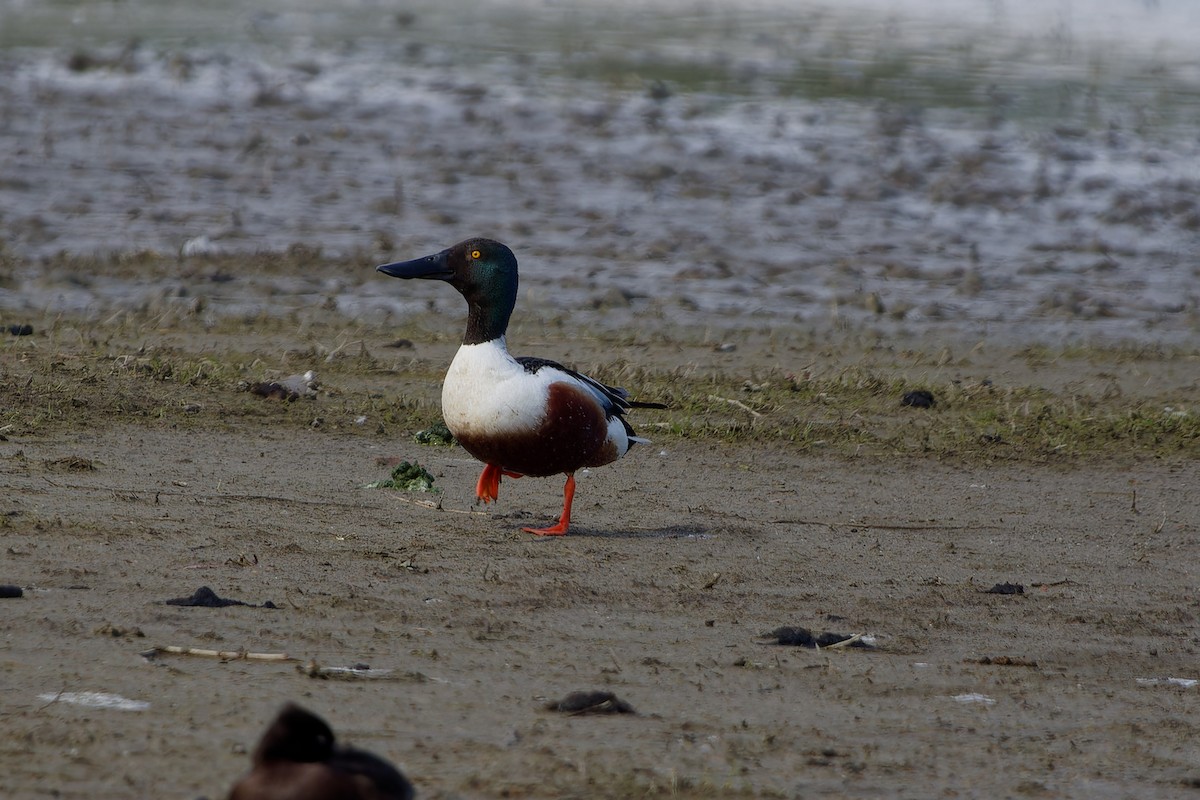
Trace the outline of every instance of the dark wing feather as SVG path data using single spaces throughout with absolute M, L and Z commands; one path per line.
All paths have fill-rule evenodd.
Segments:
M 644 408 L 663 409 L 667 408 L 666 404 L 631 400 L 629 391 L 622 388 L 609 386 L 553 360 L 535 357 L 522 356 L 514 358 L 528 372 L 533 374 L 545 367 L 556 369 L 569 375 L 590 386 L 609 401 L 605 411 L 611 416 L 623 417 L 625 412 L 631 408 Z M 632 437 L 634 431 L 625 423 Z
M 620 415 L 634 405 L 629 399 L 629 393 L 622 388 L 609 386 L 552 360 L 534 357 L 517 357 L 515 360 L 522 365 L 527 372 L 533 374 L 546 367 L 556 369 L 569 375 L 586 384 L 596 390 L 608 400 L 611 408 L 607 409 L 610 414 Z
M 609 386 L 552 360 L 534 357 L 516 357 L 515 360 L 522 365 L 527 372 L 533 374 L 544 368 L 552 368 L 571 376 L 593 389 L 605 400 L 605 412 L 609 419 L 616 418 L 621 421 L 631 442 L 647 442 L 648 440 L 637 437 L 633 428 L 625 418 L 624 413 L 633 407 L 666 409 L 666 404 L 630 400 L 629 391 L 622 388 Z

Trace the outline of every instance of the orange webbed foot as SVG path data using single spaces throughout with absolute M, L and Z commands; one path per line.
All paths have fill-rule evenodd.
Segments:
M 522 531 L 536 535 L 543 536 L 556 536 L 565 535 L 568 531 L 569 524 L 565 524 L 561 521 L 553 526 L 539 529 L 527 527 L 522 529 Z
M 557 524 L 546 528 L 522 528 L 524 532 L 542 536 L 554 536 L 565 535 L 569 528 L 572 502 L 575 490 L 575 481 L 573 473 L 568 473 L 566 483 L 564 487 L 564 504 L 563 511 Z

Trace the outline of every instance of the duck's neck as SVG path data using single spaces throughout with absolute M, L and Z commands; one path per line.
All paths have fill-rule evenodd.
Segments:
M 478 295 L 467 297 L 468 305 L 468 317 L 462 344 L 466 345 L 477 344 L 498 340 L 502 342 L 516 301 L 516 284 L 514 279 L 511 289 L 499 297 Z

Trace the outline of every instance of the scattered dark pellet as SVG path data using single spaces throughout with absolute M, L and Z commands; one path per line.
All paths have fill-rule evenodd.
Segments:
M 126 628 L 114 625 L 110 623 L 106 623 L 93 631 L 96 635 L 110 636 L 114 638 L 130 637 L 135 638 L 144 638 L 146 634 L 139 628 Z
M 15 336 L 27 336 L 32 335 L 33 329 L 31 325 L 27 324 L 13 324 L 8 327 L 9 333 Z
M 785 626 L 776 629 L 764 635 L 768 639 L 774 640 L 773 643 L 786 646 L 793 646 L 815 648 L 825 648 L 852 638 L 852 635 L 848 635 L 829 632 L 814 633 L 806 628 L 800 627 Z M 870 645 L 860 640 L 849 644 L 847 647 L 870 648 Z
M 1025 590 L 1025 585 L 1008 583 L 998 583 L 983 593 L 988 593 L 1006 595 L 1024 594 Z
M 569 694 L 561 700 L 548 702 L 545 707 L 547 710 L 579 715 L 584 714 L 597 714 L 636 713 L 631 705 L 617 697 L 612 692 L 602 691 L 577 691 Z
M 1036 668 L 1038 664 L 1036 661 L 1019 657 L 1004 656 L 990 657 L 985 656 L 981 658 L 973 660 L 969 659 L 964 663 L 975 663 L 983 665 L 1030 667 Z
M 0 598 L 19 598 L 23 596 L 23 591 L 22 587 L 14 585 L 0 585 Z
M 932 393 L 926 390 L 915 390 L 905 393 L 901 400 L 901 405 L 917 408 L 930 408 L 934 406 L 936 401 Z
M 189 597 L 176 598 L 163 601 L 167 605 L 216 608 L 232 606 L 240 606 L 257 607 L 274 609 L 279 608 L 273 602 L 267 601 L 260 606 L 242 601 L 220 597 L 210 588 L 206 586 L 198 589 Z
M 95 464 L 91 460 L 77 456 L 70 456 L 46 461 L 45 464 L 48 469 L 67 471 L 80 472 L 95 471 Z

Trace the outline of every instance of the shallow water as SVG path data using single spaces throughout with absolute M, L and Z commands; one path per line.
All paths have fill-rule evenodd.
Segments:
M 989 2 L 963 18 L 942 2 L 825 4 L 660 2 L 652 7 L 515 2 L 412 5 L 403 13 L 384 3 L 260 3 L 252 13 L 223 2 L 36 3 L 0 0 L 0 234 L 8 259 L 0 289 L 4 319 L 22 311 L 87 310 L 98 314 L 174 290 L 176 283 L 74 273 L 59 254 L 155 251 L 196 259 L 215 252 L 278 251 L 299 244 L 345 260 L 338 275 L 259 280 L 244 276 L 200 288 L 210 313 L 283 312 L 331 298 L 350 315 L 402 312 L 429 304 L 457 312 L 460 301 L 437 287 L 387 281 L 372 271 L 379 260 L 420 255 L 474 234 L 507 241 L 521 258 L 526 312 L 575 311 L 586 324 L 623 324 L 644 315 L 697 325 L 838 327 L 924 335 L 1193 344 L 1200 324 L 1200 12 L 1184 2 L 1071 3 Z

